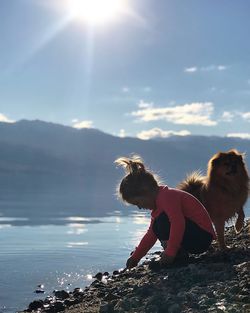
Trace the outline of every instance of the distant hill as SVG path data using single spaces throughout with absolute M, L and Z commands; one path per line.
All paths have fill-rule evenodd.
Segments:
M 235 148 L 247 154 L 247 163 L 250 164 L 250 140 L 231 138 L 198 136 L 174 137 L 144 141 L 136 138 L 123 138 L 112 136 L 95 129 L 75 129 L 71 127 L 39 121 L 32 121 L 22 120 L 15 123 L 0 123 L 0 212 L 15 210 L 15 215 L 22 215 L 25 210 L 31 214 L 45 214 L 49 212 L 64 215 L 67 210 L 72 210 L 73 214 L 82 214 L 93 215 L 99 213 L 106 213 L 120 208 L 121 206 L 114 196 L 116 185 L 124 173 L 120 169 L 116 169 L 113 162 L 117 157 L 134 153 L 141 155 L 149 167 L 158 174 L 169 186 L 174 186 L 188 173 L 194 170 L 199 169 L 205 172 L 208 159 L 216 152 Z

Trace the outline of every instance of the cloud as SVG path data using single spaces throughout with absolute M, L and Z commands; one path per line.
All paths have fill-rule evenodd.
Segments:
M 235 115 L 231 112 L 225 111 L 224 111 L 221 118 L 221 121 L 226 122 L 232 122 L 233 119 Z
M 184 72 L 190 73 L 193 73 L 197 71 L 199 69 L 196 67 L 188 67 L 190 68 L 186 68 L 185 67 Z
M 130 92 L 130 88 L 126 86 L 122 87 L 122 92 L 125 93 L 129 93 Z
M 174 131 L 170 130 L 166 131 L 159 128 L 152 128 L 152 129 L 142 131 L 137 134 L 137 137 L 141 139 L 146 140 L 154 138 L 166 138 L 172 136 L 186 136 L 191 134 L 189 131 L 185 130 L 178 131 Z
M 243 112 L 245 113 L 240 113 L 241 117 L 248 122 L 250 122 L 250 112 Z
M 15 121 L 10 119 L 5 115 L 1 113 L 0 114 L 0 122 L 10 123 L 14 123 Z
M 210 119 L 214 109 L 213 103 L 208 102 L 200 103 L 196 103 L 186 104 L 178 106 L 172 107 L 161 107 L 155 108 L 153 103 L 147 104 L 140 100 L 139 105 L 139 110 L 131 112 L 132 116 L 136 117 L 136 121 L 147 122 L 163 120 L 170 122 L 174 124 L 193 125 L 213 126 L 218 123 Z
M 219 65 L 218 67 L 217 65 L 217 70 L 222 71 L 229 69 L 228 68 L 228 66 L 223 65 Z
M 72 120 L 73 124 L 74 122 L 73 127 L 78 129 L 87 128 L 92 128 L 93 126 L 93 121 L 87 120 L 83 121 L 79 121 L 76 119 Z
M 146 87 L 143 87 L 143 91 L 147 93 L 151 92 L 152 91 L 152 87 L 148 86 L 144 86 Z
M 120 131 L 118 135 L 118 136 L 122 138 L 126 137 L 126 133 L 124 129 L 120 129 Z
M 227 69 L 228 67 L 224 65 L 208 65 L 210 66 L 201 67 L 200 70 L 203 71 L 209 72 L 210 71 L 223 71 Z
M 152 108 L 154 106 L 153 102 L 145 102 L 144 100 L 140 100 L 138 104 L 138 107 L 143 109 L 148 108 Z
M 250 133 L 230 133 L 226 135 L 228 136 L 227 137 L 239 138 L 244 139 L 250 139 Z
M 187 68 L 184 69 L 184 72 L 188 73 L 192 73 L 200 71 L 206 72 L 215 71 L 224 71 L 228 69 L 228 66 L 224 65 L 207 65 L 209 66 L 205 66 L 199 67 L 195 66 Z

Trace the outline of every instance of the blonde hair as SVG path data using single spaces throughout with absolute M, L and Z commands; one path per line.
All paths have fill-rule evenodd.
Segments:
M 120 198 L 124 201 L 129 202 L 130 199 L 134 197 L 143 196 L 149 192 L 153 192 L 157 189 L 159 185 L 159 181 L 157 177 L 148 170 L 146 169 L 143 161 L 140 156 L 134 154 L 131 158 L 125 157 L 121 157 L 115 160 L 115 164 L 124 168 L 126 174 L 117 188 L 117 193 Z

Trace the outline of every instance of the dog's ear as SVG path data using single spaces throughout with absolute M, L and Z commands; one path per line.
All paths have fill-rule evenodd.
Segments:
M 225 153 L 224 153 L 220 151 L 218 153 L 214 155 L 211 161 L 211 165 L 214 166 L 218 166 L 221 162 L 225 156 Z

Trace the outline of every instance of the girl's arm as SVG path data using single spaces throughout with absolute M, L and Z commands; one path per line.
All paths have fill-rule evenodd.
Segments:
M 157 240 L 157 238 L 152 229 L 153 219 L 151 219 L 151 223 L 146 233 L 140 242 L 140 243 L 133 253 L 131 257 L 134 260 L 138 263 L 142 257 L 146 255 L 147 253 L 153 246 Z

